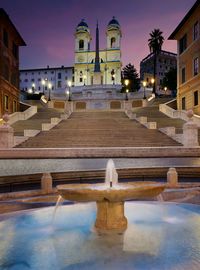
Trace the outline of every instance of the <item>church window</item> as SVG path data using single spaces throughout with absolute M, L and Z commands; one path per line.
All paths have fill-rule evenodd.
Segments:
M 79 49 L 82 50 L 84 49 L 84 40 L 80 40 L 79 43 Z
M 80 78 L 80 82 L 84 81 L 83 80 L 83 78 Z
M 115 48 L 116 46 L 116 41 L 115 37 L 112 37 L 111 40 L 111 48 Z

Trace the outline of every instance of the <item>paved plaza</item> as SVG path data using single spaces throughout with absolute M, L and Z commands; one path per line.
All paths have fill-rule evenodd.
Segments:
M 61 172 L 87 171 L 98 170 L 105 170 L 108 159 L 100 158 L 94 158 L 92 159 L 2 159 L 0 162 L 0 176 L 17 175 L 22 175 L 42 173 Z M 166 168 L 173 167 L 193 167 L 195 168 L 200 166 L 200 158 L 192 158 L 188 157 L 186 158 L 181 158 L 119 158 L 113 159 L 115 163 L 117 169 L 141 168 L 157 168 L 162 167 Z

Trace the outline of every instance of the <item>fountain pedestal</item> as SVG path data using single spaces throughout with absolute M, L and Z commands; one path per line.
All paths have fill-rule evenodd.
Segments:
M 103 201 L 96 202 L 97 206 L 97 215 L 95 223 L 95 228 L 102 230 L 125 230 L 127 227 L 127 219 L 124 215 L 124 202 L 112 202 L 105 200 Z

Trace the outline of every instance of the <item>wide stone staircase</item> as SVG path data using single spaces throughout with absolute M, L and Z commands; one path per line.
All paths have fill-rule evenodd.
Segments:
M 40 101 L 25 101 L 31 105 L 39 107 L 38 108 L 37 113 L 33 116 L 27 120 L 21 120 L 13 124 L 12 126 L 14 130 L 14 135 L 17 136 L 22 136 L 24 135 L 24 131 L 25 129 L 29 129 L 34 130 L 32 129 L 38 130 L 42 130 L 42 124 L 45 123 L 49 123 L 51 122 L 51 118 L 58 117 L 60 117 L 60 115 L 62 111 L 58 109 L 54 109 L 48 108 L 45 107 L 40 104 Z
M 64 120 L 51 130 L 41 132 L 34 137 L 29 139 L 16 147 L 23 147 L 32 148 L 37 147 L 42 148 L 77 147 L 129 147 L 133 146 L 137 147 L 152 146 L 174 146 L 181 145 L 157 130 L 151 130 L 144 127 L 139 123 L 134 120 L 128 119 L 124 112 L 119 112 L 103 111 L 101 112 L 75 112 L 66 120 Z
M 133 109 L 133 113 L 136 113 L 136 117 L 145 116 L 148 118 L 148 122 L 157 122 L 157 129 L 161 128 L 170 127 L 175 127 L 176 131 L 177 134 L 182 133 L 182 128 L 185 122 L 186 121 L 176 118 L 171 118 L 159 111 L 159 104 L 169 101 L 169 99 L 165 99 L 161 98 L 162 99 L 157 98 L 157 100 L 151 105 L 153 106 L 145 107 L 141 107 Z

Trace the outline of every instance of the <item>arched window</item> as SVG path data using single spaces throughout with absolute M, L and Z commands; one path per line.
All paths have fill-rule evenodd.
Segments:
M 115 48 L 116 46 L 116 41 L 115 37 L 112 37 L 111 40 L 111 48 Z
M 79 43 L 79 49 L 82 50 L 84 49 L 84 40 L 80 40 Z

